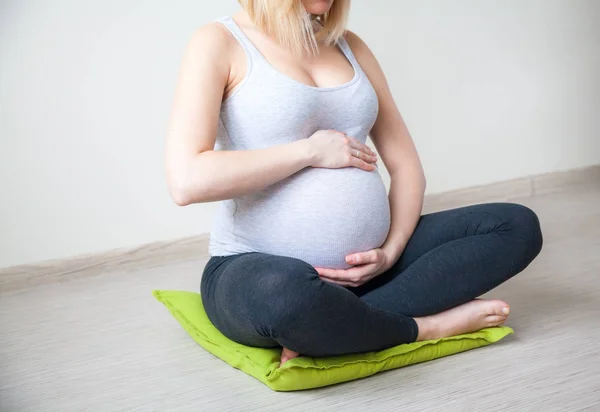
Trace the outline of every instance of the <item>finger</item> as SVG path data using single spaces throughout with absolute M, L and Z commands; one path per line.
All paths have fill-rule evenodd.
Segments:
M 377 158 L 376 156 L 368 154 L 359 148 L 354 147 L 350 144 L 348 148 L 350 154 L 355 157 L 368 163 L 376 163 L 378 159 Z
M 324 268 L 316 268 L 316 269 L 320 276 L 324 276 L 335 279 L 343 279 L 345 270 L 340 270 Z
M 351 142 L 353 143 L 354 147 L 366 153 L 366 154 L 378 156 L 377 155 L 368 145 L 362 143 L 357 139 L 353 137 L 349 136 L 346 135 Z
M 349 137 L 349 145 L 350 153 L 354 156 L 369 163 L 373 163 L 377 162 L 378 158 L 376 154 L 370 151 L 370 150 L 367 146 L 362 144 L 353 138 Z
M 377 162 L 377 157 L 364 152 L 359 149 L 354 148 L 350 148 L 350 153 L 355 157 L 368 163 L 373 163 L 373 164 Z
M 365 282 L 360 281 L 340 280 L 333 279 L 325 277 L 320 277 L 321 280 L 328 283 L 339 285 L 346 287 L 355 287 L 360 286 L 360 285 Z
M 346 263 L 354 265 L 358 265 L 370 263 L 376 263 L 380 260 L 380 256 L 375 248 L 366 252 L 362 252 L 353 254 L 346 256 Z
M 374 270 L 373 266 L 369 265 L 369 266 L 352 267 L 352 268 L 343 270 L 329 269 L 322 269 L 318 271 L 320 277 L 325 277 L 334 280 L 338 281 L 355 282 L 361 279 L 366 276 Z
M 377 156 L 375 152 L 370 149 L 370 147 L 365 144 L 362 143 L 357 139 L 348 135 L 344 134 L 344 136 L 346 139 L 347 144 L 352 148 L 357 149 L 363 152 L 368 155 L 372 155 Z
M 358 267 L 358 266 L 343 270 L 329 269 L 321 270 L 319 274 L 322 277 L 324 277 L 338 281 L 353 282 L 358 282 L 376 270 L 375 265 L 365 265 Z
M 365 162 L 365 161 L 353 156 L 350 156 L 349 165 L 350 166 L 358 168 L 367 171 L 372 171 L 377 169 L 377 167 L 374 162 L 372 163 Z
M 358 285 L 354 283 L 347 281 L 341 281 L 328 278 L 324 277 L 320 277 L 320 279 L 324 281 L 329 283 L 343 286 L 348 287 L 346 286 L 355 287 Z

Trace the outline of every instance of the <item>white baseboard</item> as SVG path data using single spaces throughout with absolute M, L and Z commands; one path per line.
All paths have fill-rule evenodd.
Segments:
M 70 258 L 23 265 L 0 269 L 0 292 L 18 289 L 35 284 L 63 281 L 115 271 L 126 272 L 199 258 L 208 258 L 208 233 L 197 236 L 171 241 L 156 242 L 133 248 L 120 249 Z M 580 169 L 528 177 L 426 196 L 424 207 L 425 213 L 471 204 L 516 199 L 542 195 L 553 192 L 577 188 L 591 187 L 600 188 L 600 165 Z
M 208 239 L 208 234 L 203 234 L 196 236 L 170 241 L 154 242 L 134 248 L 124 248 L 78 256 L 71 258 L 56 260 L 52 260 L 0 269 L 0 293 L 22 288 L 31 285 L 52 282 L 60 282 L 83 277 L 98 275 L 109 272 L 125 272 L 147 268 L 155 267 L 174 262 L 183 261 L 204 256 L 208 257 L 207 253 Z
M 542 195 L 563 190 L 590 187 L 600 188 L 600 165 L 560 172 L 556 172 L 532 176 L 447 192 L 425 196 L 424 207 L 424 213 L 472 204 L 488 202 L 503 201 Z

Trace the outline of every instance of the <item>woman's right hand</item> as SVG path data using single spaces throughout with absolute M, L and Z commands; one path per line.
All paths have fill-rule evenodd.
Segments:
M 376 169 L 377 155 L 367 145 L 363 144 L 354 138 L 350 137 L 339 131 L 333 130 L 319 130 L 307 139 L 311 156 L 311 167 L 334 168 L 354 167 L 368 171 L 372 171 Z

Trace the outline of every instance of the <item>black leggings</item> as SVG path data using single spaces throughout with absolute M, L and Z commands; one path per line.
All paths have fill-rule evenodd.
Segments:
M 542 236 L 537 216 L 529 209 L 518 204 L 496 203 L 479 205 L 423 215 L 399 260 L 387 271 L 358 288 L 347 288 L 321 280 L 313 267 L 304 261 L 294 258 L 255 252 L 211 257 L 204 270 L 201 285 L 202 299 L 209 318 L 224 335 L 244 345 L 260 347 L 282 346 L 307 356 L 328 356 L 378 350 L 415 341 L 418 335 L 418 327 L 413 318 L 435 314 L 477 298 L 526 268 L 542 249 Z

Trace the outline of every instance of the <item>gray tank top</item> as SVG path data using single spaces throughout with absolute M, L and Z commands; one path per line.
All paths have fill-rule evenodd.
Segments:
M 381 246 L 388 234 L 390 226 L 390 212 L 387 192 L 378 171 L 365 171 L 352 167 L 333 169 L 308 167 L 260 191 L 239 197 L 222 201 L 211 229 L 209 251 L 210 256 L 224 256 L 248 252 L 260 252 L 299 258 L 316 267 L 348 268 L 344 257 L 350 253 L 365 251 Z M 226 26 L 241 45 L 247 57 L 246 75 L 242 82 L 222 104 L 215 150 L 242 150 L 259 149 L 307 138 L 320 129 L 333 129 L 342 131 L 364 143 L 378 113 L 378 101 L 375 91 L 344 38 L 339 40 L 338 46 L 354 69 L 354 76 L 350 81 L 335 87 L 314 87 L 295 80 L 281 73 L 269 63 L 229 16 L 216 20 Z

